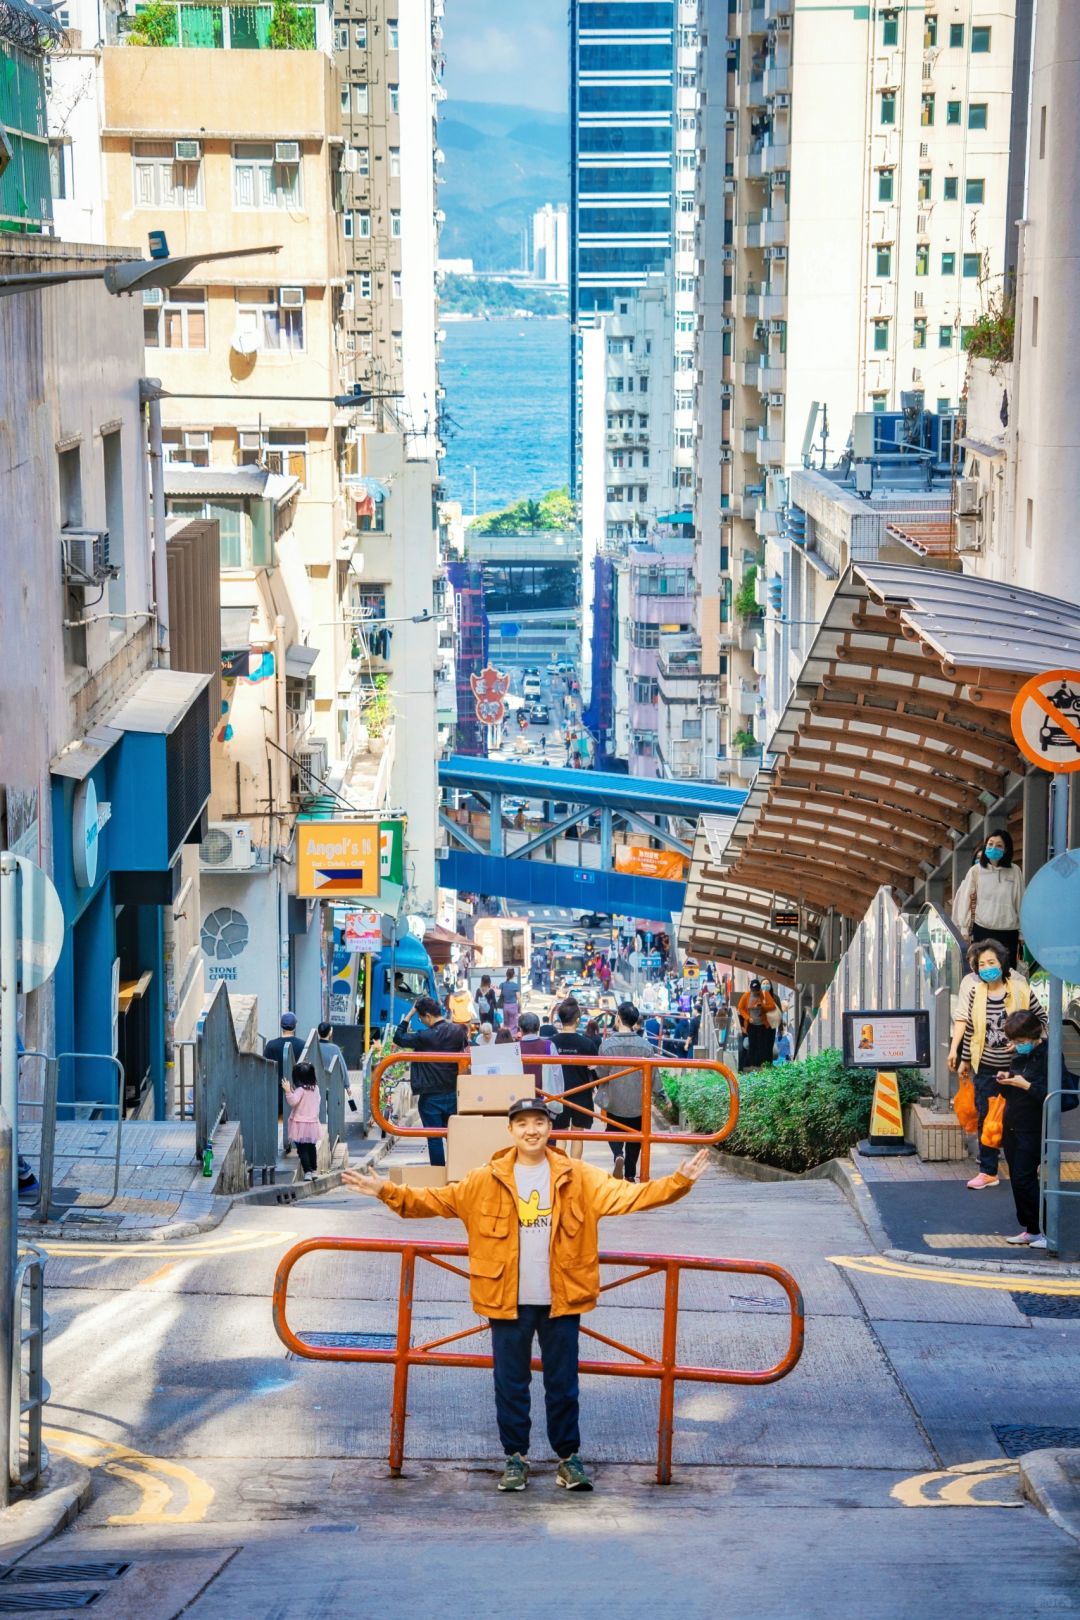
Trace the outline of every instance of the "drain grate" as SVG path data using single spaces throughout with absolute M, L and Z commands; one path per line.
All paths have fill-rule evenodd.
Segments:
M 1030 1317 L 1045 1317 L 1072 1320 L 1080 1320 L 1080 1295 L 1074 1296 L 1028 1293 L 1020 1291 L 1010 1291 L 1013 1301 L 1024 1314 Z
M 74 1563 L 43 1567 L 9 1566 L 0 1573 L 0 1581 L 24 1584 L 40 1584 L 71 1580 L 104 1581 L 117 1580 L 131 1567 L 128 1562 L 116 1563 Z
M 302 1342 L 315 1348 L 337 1348 L 390 1349 L 396 1345 L 396 1335 L 392 1333 L 366 1332 L 303 1332 L 296 1335 Z
M 22 1593 L 12 1592 L 0 1593 L 0 1614 L 5 1612 L 23 1614 L 32 1612 L 61 1611 L 89 1608 L 105 1594 L 99 1591 L 41 1591 Z
M 999 1444 L 1007 1457 L 1017 1458 L 1029 1451 L 1044 1449 L 1080 1447 L 1080 1428 L 1070 1427 L 1026 1425 L 1002 1425 L 996 1424 L 991 1426 Z

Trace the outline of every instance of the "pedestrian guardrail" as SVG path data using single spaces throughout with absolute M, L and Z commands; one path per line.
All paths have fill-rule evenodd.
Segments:
M 225 1117 L 239 1125 L 244 1155 L 252 1178 L 274 1181 L 277 1163 L 281 1096 L 276 1062 L 238 1047 L 226 985 L 221 984 L 200 1024 L 195 1071 L 195 1117 L 197 1153 L 201 1154 L 212 1137 L 214 1122 L 224 1105 Z
M 599 1121 L 606 1140 L 641 1143 L 640 1179 L 648 1180 L 653 1144 L 700 1146 L 717 1145 L 731 1135 L 738 1120 L 738 1079 L 732 1070 L 717 1060 L 612 1056 L 528 1055 L 526 1061 L 530 1069 L 535 1065 L 594 1070 L 597 1078 L 562 1091 L 537 1089 L 539 1096 L 581 1118 L 578 1128 L 552 1131 L 553 1140 L 597 1141 L 592 1128 Z M 653 1073 L 657 1070 L 678 1071 L 707 1071 L 722 1076 L 728 1091 L 728 1116 L 720 1130 L 710 1134 L 652 1130 Z M 387 1135 L 420 1138 L 446 1137 L 446 1127 L 403 1126 L 387 1120 L 381 1108 L 380 1087 L 383 1074 L 395 1065 L 431 1062 L 454 1065 L 460 1073 L 468 1072 L 472 1049 L 463 1052 L 435 1053 L 394 1052 L 374 1066 L 371 1079 L 371 1110 L 374 1121 Z M 640 1130 L 612 1121 L 606 1109 L 589 1107 L 577 1098 L 602 1083 L 637 1073 L 641 1074 Z
M 43 1222 L 67 1212 L 78 1198 L 77 1210 L 80 1216 L 92 1217 L 107 1210 L 119 1194 L 125 1077 L 123 1063 L 110 1053 L 64 1052 L 53 1055 L 32 1049 L 20 1054 L 20 1067 L 27 1060 L 44 1060 L 43 1096 L 40 1100 L 19 1097 L 20 1116 L 27 1110 L 40 1111 L 38 1166 L 39 1191 L 36 1218 Z M 107 1197 L 88 1201 L 77 1188 L 64 1187 L 71 1195 L 63 1205 L 53 1206 L 58 1123 L 87 1127 L 115 1122 L 115 1148 L 111 1156 L 112 1188 Z M 67 1061 L 103 1064 L 115 1073 L 116 1098 L 60 1100 L 58 1096 L 60 1065 Z M 66 1161 L 99 1165 L 103 1162 L 101 1154 L 81 1152 L 63 1147 L 59 1156 Z M 59 1121 L 58 1116 L 61 1110 L 71 1111 L 72 1119 Z
M 31 1247 L 21 1252 L 15 1269 L 12 1312 L 12 1375 L 9 1473 L 12 1485 L 28 1487 L 36 1482 L 48 1460 L 42 1445 L 42 1421 L 44 1405 L 52 1393 L 43 1372 L 44 1334 L 49 1322 L 44 1308 L 45 1267 L 47 1256 L 42 1249 Z
M 629 1273 L 602 1283 L 601 1298 L 617 1288 L 655 1275 L 664 1278 L 660 1356 L 626 1345 L 582 1323 L 581 1335 L 629 1358 L 624 1361 L 592 1359 L 579 1360 L 580 1374 L 655 1380 L 659 1383 L 656 1483 L 671 1483 L 675 1392 L 678 1383 L 756 1385 L 776 1382 L 789 1374 L 802 1356 L 805 1328 L 804 1304 L 798 1284 L 786 1270 L 769 1262 L 630 1252 L 601 1252 L 601 1267 L 622 1267 Z M 492 1368 L 492 1355 L 449 1348 L 489 1331 L 484 1319 L 462 1331 L 420 1344 L 412 1343 L 413 1310 L 418 1262 L 424 1262 L 468 1281 L 466 1244 L 350 1238 L 313 1238 L 292 1246 L 278 1264 L 273 1291 L 273 1322 L 279 1338 L 294 1355 L 310 1360 L 393 1365 L 394 1371 L 388 1461 L 391 1474 L 398 1477 L 404 1464 L 409 1374 L 412 1367 Z M 762 1277 L 776 1283 L 787 1303 L 788 1347 L 773 1365 L 762 1368 L 721 1368 L 683 1364 L 678 1359 L 678 1314 L 681 1277 L 686 1272 Z M 295 1267 L 305 1257 L 319 1252 L 400 1256 L 394 1344 L 383 1348 L 316 1343 L 317 1333 L 301 1338 L 287 1322 L 289 1280 Z

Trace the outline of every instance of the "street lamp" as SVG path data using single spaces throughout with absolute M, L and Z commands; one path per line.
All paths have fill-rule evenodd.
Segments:
M 157 253 L 147 260 L 123 261 L 92 269 L 56 271 L 39 271 L 0 276 L 0 296 L 39 290 L 76 281 L 102 281 L 108 292 L 117 296 L 155 288 L 171 288 L 182 282 L 192 270 L 205 263 L 223 259 L 279 253 L 281 244 L 232 249 L 175 257 Z

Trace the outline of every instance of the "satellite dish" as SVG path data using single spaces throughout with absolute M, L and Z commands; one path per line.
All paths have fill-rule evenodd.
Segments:
M 257 331 L 249 329 L 245 330 L 238 329 L 234 332 L 231 342 L 231 349 L 242 356 L 249 356 L 257 353 L 261 346 L 261 337 Z

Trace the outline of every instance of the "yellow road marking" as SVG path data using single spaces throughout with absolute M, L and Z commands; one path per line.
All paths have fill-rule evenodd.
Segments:
M 1010 1498 L 988 1498 L 973 1494 L 980 1485 L 1019 1477 L 1019 1464 L 1004 1457 L 955 1465 L 949 1469 L 929 1471 L 909 1477 L 893 1487 L 889 1495 L 907 1507 L 1021 1507 L 1025 1502 L 1019 1490 Z
M 175 1268 L 176 1261 L 170 1261 L 140 1281 L 137 1286 L 144 1288 L 149 1287 L 167 1275 Z
M 200 1258 L 226 1256 L 251 1252 L 270 1247 L 285 1246 L 295 1239 L 298 1233 L 276 1229 L 263 1233 L 243 1233 L 216 1238 L 211 1237 L 205 1242 L 155 1241 L 100 1244 L 77 1242 L 47 1241 L 37 1244 L 52 1258 L 99 1258 L 122 1259 L 126 1257 L 150 1255 L 172 1259 L 186 1257 Z
M 183 1465 L 144 1454 L 133 1449 L 83 1433 L 48 1426 L 43 1429 L 43 1438 L 52 1449 L 91 1469 L 100 1468 L 111 1475 L 124 1478 L 136 1487 L 143 1499 L 133 1513 L 112 1515 L 107 1522 L 111 1525 L 170 1525 L 202 1522 L 215 1496 L 214 1490 L 205 1480 Z M 170 1510 L 174 1501 L 180 1504 Z
M 938 1270 L 929 1266 L 916 1265 L 872 1256 L 856 1257 L 839 1255 L 827 1257 L 828 1261 L 843 1268 L 880 1276 L 888 1276 L 914 1282 L 925 1282 L 955 1286 L 1068 1297 L 1080 1297 L 1080 1278 L 1054 1278 L 996 1275 L 950 1270 Z

